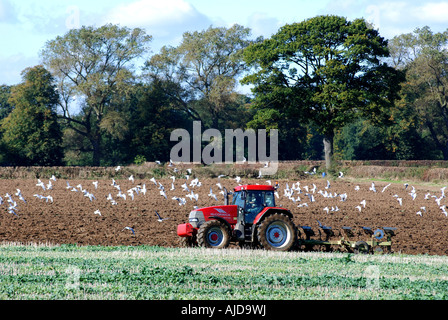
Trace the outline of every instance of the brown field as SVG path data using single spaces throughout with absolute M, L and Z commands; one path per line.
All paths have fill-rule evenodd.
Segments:
M 152 245 L 168 247 L 178 247 L 177 225 L 188 221 L 188 215 L 193 206 L 198 207 L 223 204 L 223 196 L 216 185 L 219 179 L 200 179 L 202 186 L 189 188 L 199 195 L 198 202 L 185 197 L 187 193 L 180 186 L 185 183 L 190 184 L 192 179 L 178 178 L 174 181 L 175 190 L 171 190 L 171 178 L 157 179 L 157 186 L 148 179 L 137 179 L 133 182 L 125 178 L 115 180 L 122 192 L 127 195 L 126 200 L 117 196 L 119 190 L 112 185 L 112 178 L 98 179 L 98 189 L 95 189 L 92 179 L 59 179 L 52 181 L 53 187 L 44 191 L 37 183 L 37 179 L 0 179 L 0 192 L 3 202 L 0 206 L 0 242 L 96 245 Z M 396 235 L 393 239 L 392 251 L 397 253 L 414 254 L 448 255 L 448 219 L 440 207 L 448 203 L 446 198 L 440 199 L 440 205 L 436 203 L 436 198 L 440 198 L 442 193 L 440 187 L 430 187 L 414 184 L 417 196 L 414 201 L 411 196 L 412 182 L 406 190 L 402 183 L 394 183 L 382 192 L 387 182 L 375 182 L 376 192 L 369 190 L 372 182 L 358 183 L 344 178 L 332 180 L 330 189 L 326 189 L 327 182 L 325 178 L 298 180 L 280 180 L 279 197 L 277 204 L 287 208 L 294 214 L 294 221 L 297 226 L 309 225 L 318 231 L 317 220 L 332 228 L 339 238 L 339 231 L 344 226 L 351 226 L 358 234 L 363 226 L 375 229 L 381 227 L 397 227 Z M 300 201 L 294 203 L 283 195 L 286 184 L 290 187 L 298 181 L 303 192 L 305 185 L 312 189 L 313 183 L 317 186 L 314 195 L 316 201 L 311 203 L 304 193 L 294 195 L 300 197 Z M 130 199 L 127 191 L 137 186 L 146 185 L 147 194 L 134 194 L 134 200 Z M 233 178 L 221 178 L 220 183 L 230 191 L 237 184 Z M 326 198 L 319 191 L 341 194 L 347 193 L 347 200 L 343 202 L 340 197 Z M 7 211 L 9 204 L 7 194 L 17 203 L 16 215 Z M 242 179 L 242 184 L 251 183 L 266 184 L 266 179 Z M 159 194 L 159 182 L 166 188 L 167 200 Z M 180 206 L 173 196 L 184 197 L 187 205 Z M 157 221 L 155 210 L 168 219 L 162 222 Z M 91 200 L 82 193 L 81 188 L 89 192 L 96 197 Z M 218 198 L 218 202 L 208 196 L 211 187 Z M 361 212 L 356 208 L 364 198 L 367 202 Z M 337 206 L 339 210 L 327 213 L 324 208 Z M 41 199 L 35 195 L 52 196 L 54 201 Z M 117 204 L 113 206 L 106 196 L 110 194 Z M 41 177 L 42 182 L 48 185 L 50 177 Z M 26 203 L 16 195 L 18 188 L 21 192 Z M 300 207 L 296 205 L 307 202 L 309 207 Z M 401 206 L 394 195 L 403 199 Z M 135 235 L 129 230 L 124 227 L 132 227 L 135 231 Z M 369 238 L 362 233 L 358 239 Z M 422 211 L 422 216 L 417 215 L 417 211 Z M 102 214 L 95 214 L 96 209 Z M 67 189 L 67 181 L 71 187 Z M 429 193 L 428 200 L 424 197 Z M 360 188 L 357 192 L 355 186 Z

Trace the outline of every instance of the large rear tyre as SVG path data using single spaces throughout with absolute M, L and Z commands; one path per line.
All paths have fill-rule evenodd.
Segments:
M 230 243 L 230 232 L 227 226 L 223 223 L 217 220 L 211 220 L 202 224 L 198 230 L 197 239 L 199 246 L 209 248 L 213 248 L 218 249 L 227 248 Z
M 280 214 L 275 214 L 270 216 L 263 220 L 258 229 L 258 233 L 257 234 L 259 243 L 261 244 L 264 249 L 270 250 L 283 251 L 287 251 L 291 250 L 294 246 L 296 242 L 297 236 L 297 231 L 292 221 L 286 215 Z

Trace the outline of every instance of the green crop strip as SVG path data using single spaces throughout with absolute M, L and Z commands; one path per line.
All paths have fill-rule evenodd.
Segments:
M 156 247 L 43 246 L 5 246 L 0 246 L 0 299 L 28 300 L 51 299 L 101 299 L 105 300 L 120 299 L 138 300 L 143 299 L 235 299 L 239 300 L 278 299 L 284 300 L 303 299 L 431 299 L 446 300 L 448 296 L 448 257 L 438 256 L 370 255 L 357 255 L 341 253 L 299 252 L 278 253 L 259 250 L 240 250 L 236 249 L 220 250 L 162 248 Z

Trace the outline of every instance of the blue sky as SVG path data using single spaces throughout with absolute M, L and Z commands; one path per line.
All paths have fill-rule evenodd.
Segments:
M 288 23 L 299 22 L 317 15 L 326 14 L 337 14 L 352 19 L 362 17 L 374 23 L 382 36 L 389 39 L 396 35 L 413 31 L 417 27 L 429 26 L 434 32 L 445 31 L 448 27 L 448 1 L 423 1 L 380 0 L 376 1 L 358 0 L 315 0 L 311 1 L 293 0 L 127 0 L 19 0 L 0 0 L 0 84 L 12 85 L 21 82 L 21 70 L 40 63 L 39 52 L 47 41 L 64 34 L 71 28 L 76 28 L 85 25 L 99 26 L 109 22 L 119 24 L 123 26 L 144 28 L 153 38 L 151 46 L 154 53 L 158 52 L 162 45 L 176 45 L 185 31 L 203 30 L 212 25 L 229 27 L 235 23 L 251 28 L 254 38 L 261 35 L 267 37 L 277 32 L 280 27 Z

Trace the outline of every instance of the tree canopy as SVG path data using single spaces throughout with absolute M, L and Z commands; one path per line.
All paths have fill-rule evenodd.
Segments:
M 86 26 L 72 30 L 47 42 L 41 50 L 42 65 L 27 68 L 22 72 L 23 82 L 12 86 L 0 85 L 0 165 L 116 165 L 159 160 L 168 162 L 174 143 L 169 140 L 174 129 L 184 129 L 191 134 L 194 121 L 200 121 L 203 129 L 216 129 L 222 134 L 227 129 L 278 129 L 278 160 L 327 159 L 327 167 L 331 167 L 331 159 L 448 159 L 448 31 L 435 33 L 426 27 L 386 40 L 363 19 L 348 20 L 341 16 L 327 15 L 285 25 L 269 38 L 252 38 L 250 29 L 237 24 L 230 27 L 210 27 L 201 31 L 185 31 L 177 46 L 165 46 L 157 53 L 150 52 L 151 36 L 142 29 L 109 24 L 100 27 Z M 241 84 L 251 86 L 252 94 L 243 92 Z M 202 141 L 203 147 L 210 141 Z
M 380 59 L 388 56 L 387 42 L 376 30 L 369 28 L 363 18 L 352 21 L 336 16 L 318 16 L 299 23 L 285 25 L 275 34 L 261 43 L 253 44 L 244 51 L 245 61 L 253 68 L 253 72 L 245 77 L 243 83 L 253 84 L 257 108 L 271 108 L 280 109 L 282 113 L 299 121 L 311 121 L 317 126 L 317 130 L 324 136 L 325 156 L 328 168 L 331 164 L 332 148 L 335 130 L 344 126 L 361 115 L 376 120 L 394 103 L 399 83 L 399 73 Z
M 119 111 L 121 102 L 113 99 L 124 96 L 134 78 L 133 62 L 147 51 L 147 46 L 152 38 L 139 28 L 131 29 L 116 25 L 108 24 L 98 28 L 84 26 L 79 29 L 73 29 L 63 36 L 59 36 L 55 39 L 47 42 L 41 54 L 44 63 L 58 81 L 58 87 L 60 94 L 60 106 L 63 113 L 62 117 L 70 128 L 90 141 L 93 153 L 92 163 L 99 166 L 102 155 L 101 129 L 125 128 L 121 124 L 113 125 L 123 119 L 110 111 Z M 77 118 L 72 109 L 80 112 L 82 116 Z
M 15 106 L 13 110 L 7 117 L 2 120 L 2 142 L 8 146 L 8 151 L 10 155 L 9 161 L 19 165 L 60 165 L 62 162 L 62 149 L 60 148 L 62 140 L 62 135 L 55 111 L 58 101 L 58 97 L 53 77 L 46 69 L 41 66 L 25 69 L 23 73 L 23 83 L 14 87 L 11 92 L 9 103 Z

